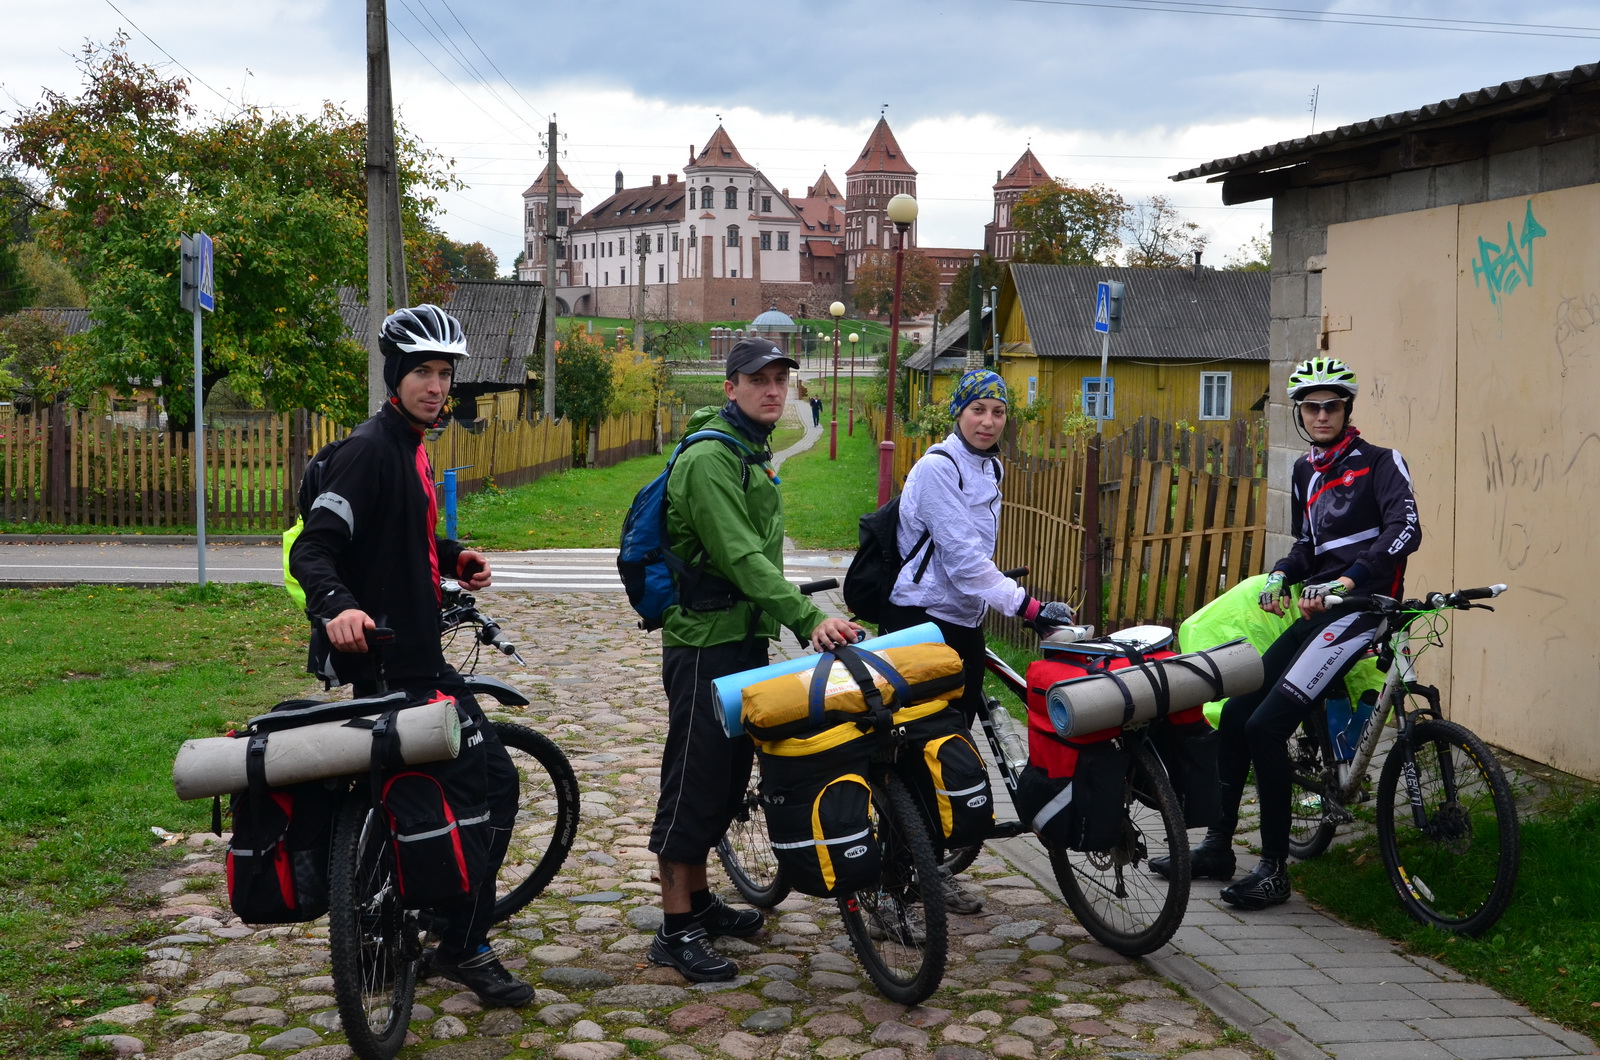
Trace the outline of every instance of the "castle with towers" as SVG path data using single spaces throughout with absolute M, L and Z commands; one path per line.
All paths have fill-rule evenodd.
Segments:
M 611 195 L 585 212 L 582 194 L 557 165 L 547 167 L 524 193 L 525 254 L 517 272 L 518 279 L 545 282 L 545 227 L 552 167 L 556 184 L 557 236 L 555 286 L 563 314 L 714 321 L 752 317 L 773 305 L 793 316 L 823 316 L 830 302 L 847 299 L 848 287 L 868 253 L 893 249 L 893 225 L 887 218 L 887 202 L 898 193 L 916 195 L 916 174 L 882 116 L 846 173 L 844 194 L 825 170 L 801 197 L 775 186 L 743 157 L 721 124 L 698 153 L 692 145 L 681 175 L 654 176 L 649 185 L 626 189 L 620 169 Z M 1010 223 L 1012 205 L 1026 188 L 1051 180 L 1029 149 L 1005 175 L 996 172 L 994 220 L 985 227 L 984 251 L 1006 261 L 1015 247 L 1016 234 Z M 918 249 L 936 266 L 943 288 L 977 249 L 919 248 L 915 223 L 906 233 L 907 250 Z

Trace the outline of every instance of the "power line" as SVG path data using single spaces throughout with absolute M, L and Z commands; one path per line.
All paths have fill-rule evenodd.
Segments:
M 548 120 L 546 115 L 530 103 L 526 99 L 481 46 L 455 13 L 448 0 L 441 0 L 451 16 L 462 29 L 468 38 L 489 63 L 502 80 L 524 104 L 544 121 Z
M 448 38 L 448 33 L 422 0 L 417 0 L 418 5 L 438 29 L 440 33 L 435 33 L 418 15 L 407 0 L 399 0 L 421 28 L 473 79 L 503 107 L 537 135 L 537 129 L 527 122 L 526 117 L 509 104 L 468 59 L 457 44 Z
M 536 146 L 524 140 L 520 140 L 520 136 L 491 114 L 458 84 L 440 69 L 426 53 L 416 45 L 404 31 L 390 18 L 389 25 L 444 80 L 491 121 L 498 125 L 511 136 L 516 137 L 526 146 Z
M 111 0 L 104 0 L 110 7 L 153 46 L 193 79 L 216 95 L 231 107 L 235 106 L 234 101 L 216 89 L 197 75 L 176 58 L 130 18 Z
M 1329 13 L 1306 9 L 1203 3 L 1186 0 L 1003 0 L 1010 3 L 1131 11 L 1145 11 L 1253 19 L 1426 30 L 1447 32 L 1571 39 L 1600 39 L 1600 27 L 1529 24 L 1354 12 Z

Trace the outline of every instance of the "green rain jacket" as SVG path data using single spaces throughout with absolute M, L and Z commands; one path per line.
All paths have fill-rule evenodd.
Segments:
M 733 583 L 746 598 L 723 611 L 693 611 L 674 604 L 664 614 L 662 645 L 700 647 L 742 641 L 748 633 L 753 607 L 762 611 L 755 628 L 757 638 L 776 639 L 785 627 L 805 639 L 827 616 L 784 577 L 782 557 L 784 522 L 781 495 L 769 462 L 749 465 L 747 473 L 734 449 L 711 439 L 686 448 L 676 462 L 667 486 L 667 532 L 670 549 L 692 567 L 706 556 L 706 571 Z M 751 449 L 749 442 L 711 406 L 696 411 L 685 426 L 685 435 L 704 428 L 730 433 Z
M 1290 593 L 1286 615 L 1279 617 L 1259 607 L 1259 598 L 1269 574 L 1262 574 L 1244 580 L 1196 612 L 1180 625 L 1179 644 L 1184 652 L 1206 650 L 1241 637 L 1247 639 L 1262 654 L 1299 616 L 1296 591 Z M 1364 691 L 1381 689 L 1384 678 L 1373 658 L 1362 658 L 1344 677 L 1349 700 L 1354 704 Z M 1217 726 L 1222 707 L 1222 701 L 1205 704 L 1205 713 L 1213 728 Z

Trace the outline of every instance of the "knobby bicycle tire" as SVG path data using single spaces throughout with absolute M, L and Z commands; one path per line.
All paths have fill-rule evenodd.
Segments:
M 334 992 L 347 1041 L 360 1060 L 392 1060 L 404 1042 L 411 1015 L 421 950 L 417 917 L 401 908 L 387 832 L 378 822 L 364 788 L 359 787 L 345 799 L 336 818 L 331 848 L 329 934 Z
M 1498 921 L 1512 899 L 1519 865 L 1520 841 L 1514 800 L 1497 759 L 1480 738 L 1454 721 L 1420 721 L 1410 734 L 1425 819 L 1419 828 L 1403 776 L 1405 753 L 1398 740 L 1385 761 L 1377 790 L 1377 832 L 1381 856 L 1391 883 L 1407 913 L 1420 922 L 1468 936 L 1479 936 Z
M 548 738 L 530 728 L 513 722 L 495 721 L 495 730 L 520 775 L 516 816 L 507 853 L 499 872 L 493 918 L 497 923 L 511 916 L 543 892 L 562 866 L 576 838 L 580 814 L 580 792 L 575 773 L 562 750 Z
M 1149 953 L 1169 941 L 1183 920 L 1190 889 L 1189 847 L 1181 807 L 1165 771 L 1146 742 L 1126 741 L 1131 760 L 1124 786 L 1122 839 L 1110 851 L 1078 852 L 1047 843 L 1053 871 L 1068 903 L 1081 925 L 1097 940 L 1116 952 L 1132 957 Z M 1149 870 L 1148 859 L 1165 855 L 1171 859 L 1166 878 Z
M 729 828 L 716 847 L 718 857 L 735 888 L 746 901 L 758 908 L 769 909 L 784 901 L 791 889 L 778 864 L 768 835 L 764 811 L 760 798 L 757 778 L 753 775 L 747 787 L 745 799 Z
M 983 843 L 975 843 L 967 846 L 952 848 L 944 852 L 944 856 L 941 860 L 941 868 L 949 875 L 953 876 L 966 870 L 973 863 L 983 847 Z
M 939 862 L 920 811 L 910 791 L 896 775 L 888 774 L 871 785 L 883 865 L 878 887 L 839 897 L 838 904 L 850 941 L 868 975 L 888 1000 L 915 1006 L 928 998 L 938 987 L 947 965 L 948 925 Z M 921 923 L 916 923 L 919 908 Z
M 1326 722 L 1323 709 L 1319 708 L 1309 715 L 1288 739 L 1288 753 L 1291 772 L 1289 854 L 1300 860 L 1308 860 L 1319 856 L 1327 850 L 1336 833 L 1336 823 L 1328 818 L 1325 793 L 1337 782 L 1337 767 L 1331 762 L 1325 736 Z

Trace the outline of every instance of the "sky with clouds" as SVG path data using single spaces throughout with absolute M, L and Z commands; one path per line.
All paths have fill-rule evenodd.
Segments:
M 1266 203 L 1223 208 L 1216 186 L 1166 179 L 1189 166 L 1300 135 L 1317 130 L 1424 105 L 1484 86 L 1600 60 L 1600 3 L 1513 4 L 1483 0 L 1309 0 L 1216 4 L 1163 0 L 703 0 L 691 2 L 388 0 L 394 93 L 400 120 L 453 163 L 466 189 L 446 196 L 440 224 L 455 240 L 486 242 L 507 266 L 521 248 L 520 194 L 542 168 L 541 139 L 552 112 L 561 127 L 560 162 L 591 207 L 609 194 L 619 168 L 628 187 L 683 168 L 691 144 L 702 145 L 720 119 L 747 160 L 799 196 L 825 167 L 839 182 L 882 112 L 919 176 L 921 245 L 975 248 L 992 213 L 992 183 L 1030 145 L 1052 176 L 1112 185 L 1131 201 L 1163 193 L 1211 236 L 1210 262 L 1224 259 L 1271 222 Z M 102 43 L 124 29 L 134 57 L 187 77 L 201 110 L 228 111 L 242 102 L 307 112 L 332 99 L 359 113 L 365 106 L 365 6 L 362 0 L 257 0 L 249 4 L 132 0 L 52 0 L 43 4 L 11 4 L 0 52 L 0 107 L 11 113 L 37 101 L 46 87 L 72 96 L 81 84 L 73 60 L 86 39 Z

